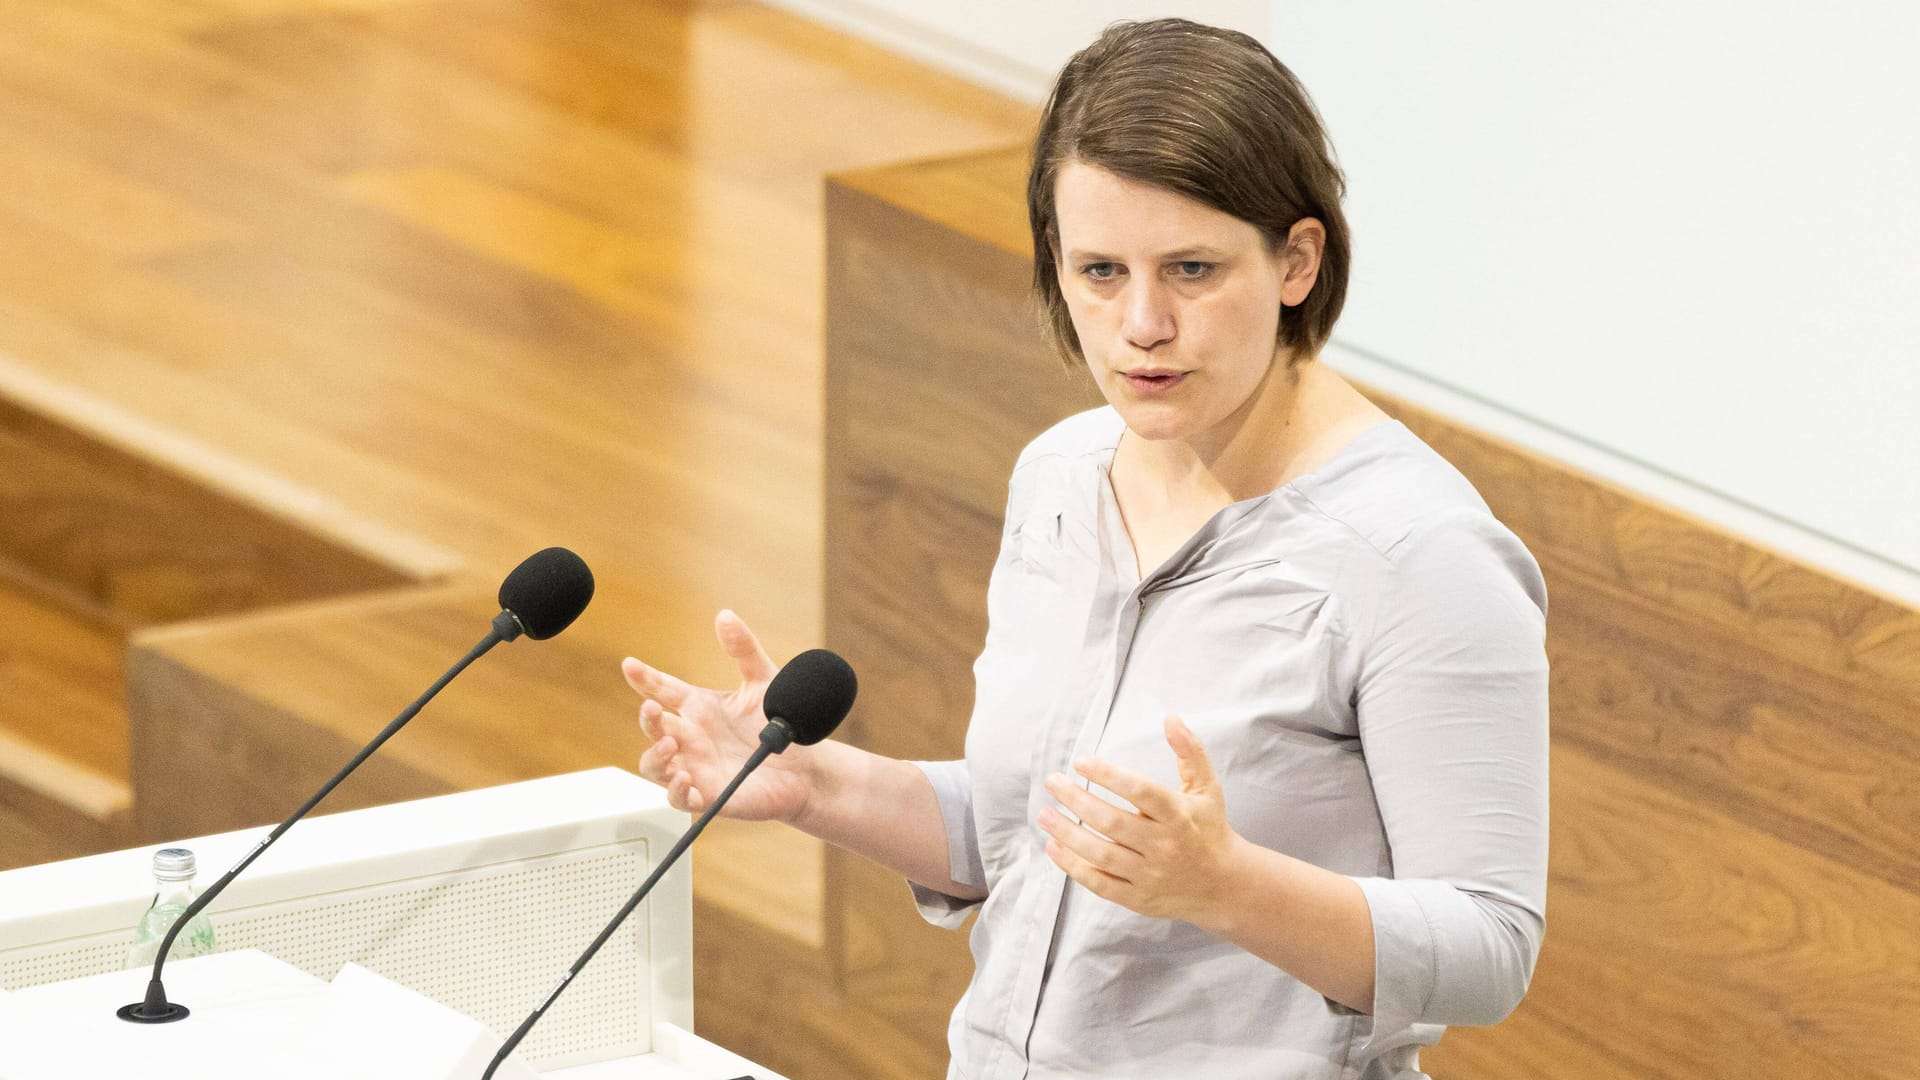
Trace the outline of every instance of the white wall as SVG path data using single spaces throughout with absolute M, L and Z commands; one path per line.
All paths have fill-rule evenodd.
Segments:
M 1920 63 L 1920 7 L 1875 2 L 1534 4 L 1314 3 L 1276 0 L 1269 44 L 1315 94 L 1349 176 L 1357 271 L 1334 362 L 1455 397 L 1514 431 L 1698 512 L 1908 598 L 1920 598 L 1920 352 Z
M 1177 15 L 1263 37 L 1271 25 L 1267 0 L 937 0 L 768 0 L 773 5 L 807 15 L 1015 96 L 1035 101 L 1043 100 L 1059 67 L 1115 20 Z
M 1357 257 L 1352 291 L 1328 360 L 1363 379 L 1551 454 L 1912 603 L 1920 603 L 1920 387 L 1920 66 L 1920 7 L 1871 0 L 1560 4 L 1497 0 L 1442 5 L 1423 0 L 1208 0 L 1188 3 L 1019 0 L 773 0 L 1014 95 L 1040 100 L 1059 64 L 1113 18 L 1179 14 L 1260 35 L 1316 95 L 1348 174 Z

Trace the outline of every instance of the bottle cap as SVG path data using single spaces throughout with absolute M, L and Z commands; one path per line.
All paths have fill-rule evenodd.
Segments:
M 153 859 L 153 872 L 157 879 L 164 880 L 190 880 L 196 875 L 196 862 L 194 854 L 190 849 L 180 848 L 164 848 L 155 852 Z

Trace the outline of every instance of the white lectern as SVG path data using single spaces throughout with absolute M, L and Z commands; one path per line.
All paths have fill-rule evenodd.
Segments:
M 609 768 L 311 819 L 295 826 L 209 907 L 221 953 L 165 966 L 169 998 L 194 1010 L 186 1020 L 164 1025 L 128 1025 L 113 1010 L 144 995 L 147 973 L 119 970 L 134 925 L 150 899 L 152 846 L 0 873 L 0 989 L 0 1080 L 95 1076 L 478 1077 L 505 1034 L 532 1010 L 685 828 L 687 817 L 668 807 L 658 789 L 621 770 Z M 587 1080 L 780 1080 L 776 1075 L 691 1035 L 691 877 L 685 862 L 671 870 L 543 1019 L 496 1078 Z M 168 844 L 195 850 L 207 882 L 244 856 L 271 826 Z

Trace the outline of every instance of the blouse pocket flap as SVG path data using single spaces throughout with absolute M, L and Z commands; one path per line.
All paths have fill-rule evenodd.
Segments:
M 1283 560 L 1254 566 L 1241 575 L 1235 589 L 1244 604 L 1250 605 L 1252 626 L 1304 637 L 1319 619 L 1330 598 L 1330 592 L 1323 586 L 1303 580 Z

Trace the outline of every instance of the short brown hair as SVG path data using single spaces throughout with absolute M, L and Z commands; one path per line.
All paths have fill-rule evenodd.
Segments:
M 1061 168 L 1074 160 L 1186 196 L 1258 227 L 1272 250 L 1284 242 L 1293 223 L 1310 216 L 1322 222 L 1328 232 L 1316 283 L 1304 302 L 1281 311 L 1277 340 L 1299 357 L 1316 354 L 1327 340 L 1344 303 L 1350 263 L 1350 237 L 1340 202 L 1346 188 L 1321 118 L 1298 79 L 1256 39 L 1238 32 L 1171 18 L 1113 24 L 1062 68 L 1041 119 L 1029 173 L 1027 199 L 1034 244 L 1034 287 L 1050 342 L 1069 365 L 1085 360 L 1057 276 L 1059 237 L 1054 191 Z

